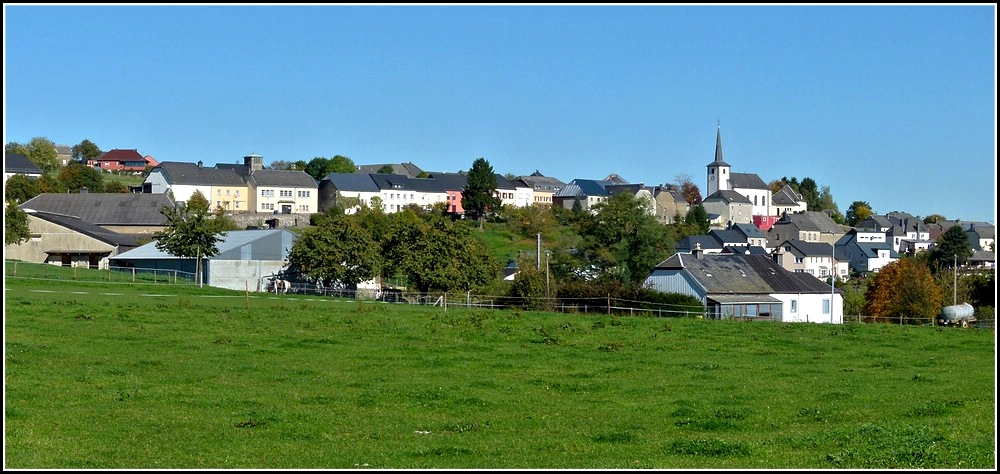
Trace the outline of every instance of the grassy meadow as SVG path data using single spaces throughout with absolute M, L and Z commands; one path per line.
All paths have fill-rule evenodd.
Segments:
M 996 468 L 996 339 L 993 330 L 883 325 L 794 324 L 589 315 L 413 306 L 291 295 L 251 294 L 183 285 L 33 279 L 5 277 L 5 468 L 127 469 L 204 468 L 340 469 L 635 468 L 825 468 Z

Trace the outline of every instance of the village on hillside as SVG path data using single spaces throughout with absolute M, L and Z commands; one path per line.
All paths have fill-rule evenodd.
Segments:
M 538 172 L 517 176 L 496 174 L 495 195 L 504 207 L 553 206 L 593 213 L 612 196 L 626 192 L 644 203 L 644 211 L 664 225 L 682 220 L 696 207 L 703 208 L 709 231 L 676 241 L 676 251 L 650 270 L 644 287 L 695 296 L 705 304 L 708 318 L 753 317 L 786 321 L 843 322 L 843 297 L 829 282 L 875 273 L 900 258 L 931 250 L 949 229 L 959 226 L 973 252 L 963 266 L 972 269 L 995 269 L 994 224 L 985 222 L 940 219 L 931 221 L 900 211 L 859 216 L 848 226 L 837 210 L 814 210 L 792 182 L 775 189 L 756 174 L 736 171 L 723 157 L 721 129 L 717 131 L 714 159 L 706 164 L 704 199 L 693 182 L 651 185 L 628 182 L 613 173 L 602 179 L 576 178 L 566 181 Z M 230 215 L 243 230 L 229 232 L 220 243 L 220 252 L 206 261 L 204 284 L 240 290 L 250 285 L 261 292 L 267 278 L 283 271 L 297 234 L 287 229 L 308 226 L 311 215 L 337 208 L 350 215 L 363 207 L 375 207 L 390 215 L 409 208 L 438 209 L 460 219 L 465 212 L 462 202 L 468 174 L 425 171 L 412 162 L 356 165 L 353 172 L 332 172 L 316 177 L 301 169 L 270 169 L 259 154 L 246 155 L 240 165 L 159 161 L 134 149 L 113 149 L 79 164 L 104 173 L 136 173 L 145 179 L 125 192 L 41 192 L 15 205 L 28 214 L 29 240 L 5 246 L 5 259 L 91 268 L 172 268 L 189 272 L 195 263 L 157 250 L 150 237 L 169 225 L 161 209 L 183 203 L 200 193 L 214 208 Z M 43 170 L 22 153 L 5 152 L 5 179 L 43 179 Z M 58 146 L 58 166 L 73 165 L 69 147 Z M 377 292 L 385 285 L 376 281 L 369 284 Z

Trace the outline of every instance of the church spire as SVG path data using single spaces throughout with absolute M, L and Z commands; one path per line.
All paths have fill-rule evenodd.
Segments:
M 717 137 L 715 158 L 715 162 L 723 162 L 722 152 L 721 133 L 721 125 L 717 123 Z

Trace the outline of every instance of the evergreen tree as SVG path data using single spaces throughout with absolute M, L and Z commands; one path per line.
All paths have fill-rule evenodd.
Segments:
M 497 181 L 492 166 L 483 158 L 478 158 L 473 163 L 472 167 L 467 176 L 467 181 L 462 191 L 462 206 L 466 214 L 479 221 L 481 229 L 483 219 L 488 215 L 500 210 L 501 201 L 496 195 Z

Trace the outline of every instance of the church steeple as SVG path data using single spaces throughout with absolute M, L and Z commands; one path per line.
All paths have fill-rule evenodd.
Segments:
M 721 136 L 721 125 L 717 125 L 717 139 L 716 144 L 715 163 L 724 163 L 723 158 Z
M 729 173 L 730 165 L 723 161 L 721 134 L 721 125 L 717 123 L 717 135 L 715 155 L 714 161 L 707 165 L 708 169 L 707 184 L 707 192 L 706 196 L 709 196 L 720 190 L 729 190 Z

